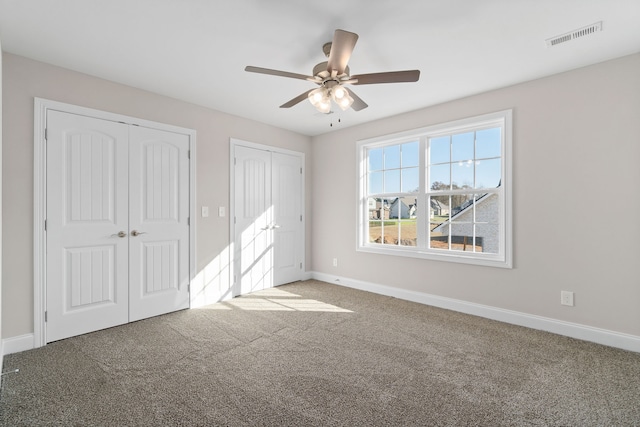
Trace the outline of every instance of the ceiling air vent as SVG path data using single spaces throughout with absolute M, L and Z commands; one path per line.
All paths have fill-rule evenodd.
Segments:
M 602 21 L 600 21 L 591 25 L 577 29 L 572 31 L 552 38 L 546 40 L 547 47 L 551 47 L 560 44 L 582 37 L 589 35 L 602 30 Z

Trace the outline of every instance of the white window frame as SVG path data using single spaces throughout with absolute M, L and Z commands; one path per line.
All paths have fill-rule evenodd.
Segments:
M 452 262 L 506 268 L 512 268 L 513 261 L 512 250 L 512 109 L 496 112 L 388 135 L 358 141 L 356 145 L 357 152 L 358 188 L 357 217 L 357 251 L 372 253 Z M 427 202 L 426 187 L 426 165 L 427 157 L 426 150 L 428 138 L 497 126 L 502 127 L 501 162 L 501 185 L 494 192 L 500 194 L 499 231 L 499 251 L 494 254 L 435 249 L 429 248 L 426 233 L 429 216 L 420 214 L 428 211 L 425 207 Z M 369 242 L 368 224 L 369 220 L 367 185 L 368 173 L 367 149 L 416 141 L 420 141 L 420 189 L 416 196 L 418 200 L 418 246 L 387 245 Z

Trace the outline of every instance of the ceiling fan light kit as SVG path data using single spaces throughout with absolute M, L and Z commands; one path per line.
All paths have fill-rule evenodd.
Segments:
M 333 41 L 323 45 L 323 51 L 328 58 L 326 62 L 319 63 L 314 67 L 312 76 L 307 76 L 300 74 L 251 66 L 246 67 L 244 71 L 307 80 L 321 86 L 318 88 L 310 90 L 294 98 L 279 107 L 282 108 L 289 108 L 297 104 L 306 98 L 319 112 L 327 114 L 331 112 L 331 101 L 335 102 L 343 111 L 352 108 L 357 111 L 367 108 L 367 104 L 354 93 L 347 90 L 344 85 L 351 84 L 356 85 L 406 82 L 417 82 L 421 71 L 415 70 L 375 73 L 351 76 L 347 65 L 359 36 L 354 33 L 338 29 L 334 34 Z

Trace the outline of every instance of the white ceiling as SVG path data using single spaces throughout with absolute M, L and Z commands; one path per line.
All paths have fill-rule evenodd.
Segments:
M 295 0 L 0 0 L 0 38 L 5 51 L 309 135 L 319 134 L 611 59 L 640 51 L 640 0 L 327 0 L 319 1 Z M 360 35 L 349 64 L 352 74 L 414 69 L 422 70 L 419 82 L 351 87 L 370 107 L 359 112 L 350 110 L 322 116 L 306 101 L 287 110 L 278 106 L 316 85 L 307 81 L 244 72 L 246 64 L 309 75 L 314 65 L 325 60 L 321 46 L 332 38 L 337 27 Z M 603 20 L 603 31 L 549 48 L 544 40 Z

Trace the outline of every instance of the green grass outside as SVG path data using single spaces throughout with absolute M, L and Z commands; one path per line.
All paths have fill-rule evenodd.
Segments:
M 384 222 L 384 226 L 394 226 L 398 224 L 398 220 L 385 220 Z M 401 221 L 403 225 L 407 225 L 412 223 L 416 224 L 416 219 L 414 218 L 412 219 L 408 219 L 404 220 L 404 219 Z M 370 227 L 379 227 L 382 225 L 382 221 L 370 221 L 369 224 Z

